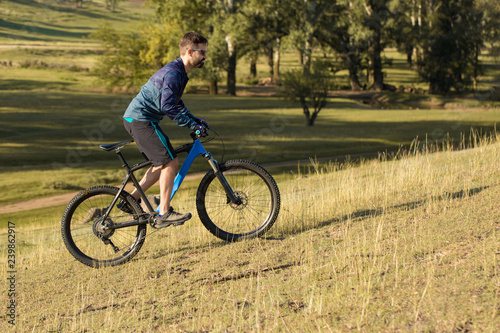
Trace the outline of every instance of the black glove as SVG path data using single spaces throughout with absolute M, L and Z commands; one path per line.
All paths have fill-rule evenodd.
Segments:
M 204 118 L 199 118 L 197 121 L 198 125 L 205 127 L 207 129 L 209 129 L 210 128 L 208 124 Z
M 197 136 L 200 137 L 204 137 L 208 136 L 208 127 L 206 127 L 202 125 L 197 125 L 195 129 L 194 130 Z

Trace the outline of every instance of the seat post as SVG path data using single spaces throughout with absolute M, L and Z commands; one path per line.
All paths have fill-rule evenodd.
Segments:
M 125 159 L 120 150 L 116 150 L 116 154 L 118 155 L 121 160 L 123 164 L 122 166 L 127 169 L 128 172 L 130 172 L 130 168 L 128 164 Z

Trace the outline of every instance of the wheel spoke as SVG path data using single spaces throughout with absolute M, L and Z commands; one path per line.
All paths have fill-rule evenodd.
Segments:
M 105 213 L 117 194 L 119 189 L 108 186 L 98 186 L 80 193 L 68 206 L 63 217 L 62 226 L 63 239 L 70 253 L 77 259 L 83 263 L 93 267 L 97 264 L 98 267 L 108 265 L 120 264 L 128 260 L 138 252 L 143 243 L 146 229 L 146 225 L 138 225 L 115 229 L 108 229 L 113 225 L 130 221 L 130 215 L 124 213 L 114 207 L 105 219 Z M 138 205 L 131 204 L 136 214 L 142 213 Z M 115 253 L 115 246 L 120 250 Z
M 279 192 L 273 179 L 264 169 L 250 162 L 244 161 L 230 161 L 220 168 L 235 196 L 239 201 L 238 205 L 228 202 L 225 191 L 217 178 L 213 175 L 209 178 L 205 178 L 200 185 L 199 191 L 200 195 L 197 199 L 197 205 L 200 218 L 206 227 L 215 235 L 226 240 L 236 240 L 242 238 L 250 238 L 262 235 L 274 223 L 279 211 Z

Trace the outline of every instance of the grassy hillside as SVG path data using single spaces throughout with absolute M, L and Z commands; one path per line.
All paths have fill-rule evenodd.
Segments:
M 500 193 L 500 146 L 497 137 L 482 141 L 477 148 L 458 152 L 427 153 L 418 151 L 394 161 L 375 160 L 356 166 L 346 164 L 312 167 L 309 172 L 294 173 L 278 180 L 283 202 L 280 218 L 266 238 L 233 244 L 222 243 L 204 229 L 196 216 L 183 227 L 165 229 L 151 234 L 140 253 L 128 264 L 118 267 L 94 270 L 74 261 L 62 244 L 57 220 L 49 227 L 24 227 L 17 232 L 17 331 L 24 331 L 187 331 L 191 332 L 290 331 L 470 331 L 495 332 L 500 327 L 499 282 L 500 230 L 498 204 Z M 181 192 L 175 203 L 179 209 L 194 212 L 193 190 Z M 0 275 L 7 276 L 5 255 L 0 263 Z M 9 327 L 2 313 L 0 323 L 2 331 Z M 1 290 L 7 290 L 6 280 L 2 279 Z M 36 210 L 27 219 L 36 219 Z
M 90 43 L 94 41 L 86 39 L 89 34 L 105 23 L 119 29 L 127 28 L 142 21 L 145 17 L 153 12 L 152 8 L 144 6 L 144 1 L 130 1 L 120 2 L 114 13 L 106 9 L 104 0 L 84 0 L 82 8 L 76 8 L 76 1 L 34 0 L 23 0 L 19 1 L 3 0 L 0 9 L 0 44 L 27 45 L 36 45 L 67 46 L 73 43 Z
M 83 8 L 75 8 L 74 2 L 44 0 L 0 1 L 0 178 L 0 272 L 4 311 L 0 312 L 0 332 L 13 331 L 4 310 L 8 303 L 8 221 L 16 225 L 16 332 L 135 332 L 362 331 L 467 331 L 496 332 L 500 326 L 499 280 L 500 230 L 498 204 L 500 193 L 500 146 L 494 126 L 500 122 L 499 102 L 484 102 L 500 71 L 493 58 L 484 57 L 489 66 L 480 83 L 481 94 L 464 99 L 424 95 L 380 94 L 363 102 L 336 95 L 319 115 L 316 126 L 307 128 L 300 108 L 277 97 L 234 97 L 187 94 L 184 100 L 193 113 L 205 117 L 226 142 L 224 159 L 244 158 L 268 165 L 291 160 L 294 166 L 271 169 L 282 193 L 282 211 L 276 224 L 265 238 L 228 245 L 212 236 L 201 224 L 196 214 L 185 226 L 150 232 L 143 248 L 131 262 L 119 267 L 94 270 L 75 262 L 62 243 L 59 223 L 65 204 L 5 214 L 2 205 L 74 191 L 96 184 L 117 184 L 123 175 L 115 155 L 98 150 L 97 144 L 128 139 L 120 119 L 133 94 L 107 94 L 91 72 L 102 51 L 99 45 L 86 36 L 106 22 L 117 29 L 133 30 L 154 10 L 137 1 L 120 2 L 117 13 L 107 11 L 102 0 L 85 1 Z M 415 71 L 406 67 L 403 57 L 390 49 L 384 54 L 393 60 L 393 66 L 385 68 L 387 84 L 421 87 Z M 194 195 L 200 179 L 185 181 L 173 204 L 180 211 L 196 213 Z M 372 158 L 354 162 L 347 160 L 297 165 L 293 160 L 366 154 Z M 188 140 L 187 131 L 165 123 L 175 146 Z M 206 146 L 219 161 L 224 149 L 217 139 Z M 296 54 L 283 54 L 283 68 L 298 66 Z M 237 69 L 240 83 L 248 72 L 247 59 L 242 58 Z M 430 154 L 425 149 L 436 143 L 445 147 L 443 152 Z M 135 160 L 139 158 L 135 145 L 124 151 Z M 258 67 L 260 78 L 269 75 L 263 60 Z M 388 158 L 384 151 L 399 151 L 397 160 Z M 203 161 L 195 165 L 195 170 L 207 170 Z M 474 149 L 455 151 L 470 143 Z M 345 81 L 345 72 L 336 74 Z

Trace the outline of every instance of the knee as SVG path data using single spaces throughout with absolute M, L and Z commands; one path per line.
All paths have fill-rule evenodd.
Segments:
M 172 160 L 166 163 L 162 166 L 163 169 L 168 168 L 178 168 L 179 164 L 179 160 L 178 157 L 177 157 Z
M 175 157 L 175 158 L 168 163 L 167 163 L 168 165 L 173 167 L 178 168 L 179 164 L 179 160 L 178 157 Z

